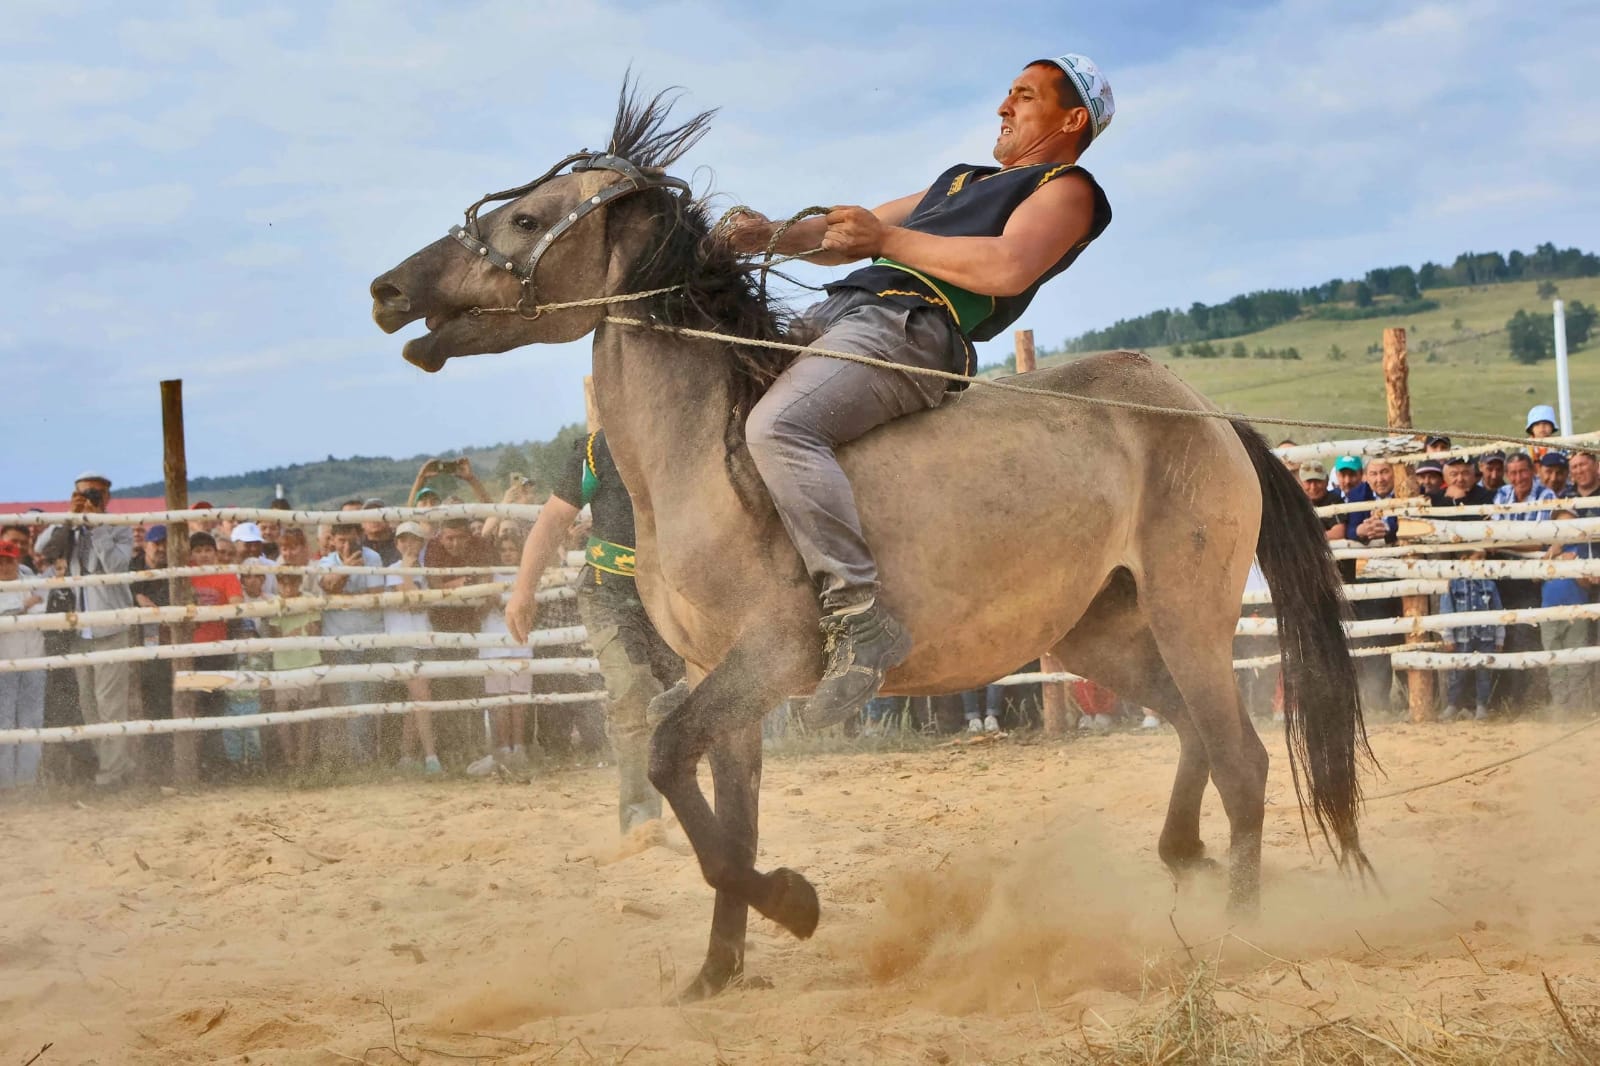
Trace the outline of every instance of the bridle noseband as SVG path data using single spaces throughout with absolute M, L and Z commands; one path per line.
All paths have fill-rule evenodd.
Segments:
M 653 176 L 625 158 L 607 153 L 596 153 L 585 150 L 566 157 L 536 179 L 519 187 L 485 195 L 465 211 L 465 225 L 451 226 L 449 234 L 474 254 L 494 267 L 515 275 L 521 281 L 521 293 L 514 309 L 520 317 L 531 320 L 540 316 L 534 276 L 540 260 L 555 242 L 588 214 L 618 198 L 651 189 L 670 189 L 682 196 L 692 195 L 688 182 L 667 175 Z M 574 173 L 593 170 L 609 170 L 621 175 L 625 180 L 608 186 L 582 202 L 541 236 L 524 264 L 520 265 L 484 241 L 478 233 L 478 211 L 484 204 L 518 198 L 551 180 L 570 164 Z

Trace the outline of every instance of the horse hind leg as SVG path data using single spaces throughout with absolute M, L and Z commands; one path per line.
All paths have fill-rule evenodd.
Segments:
M 1222 800 L 1230 825 L 1229 871 L 1230 879 L 1229 908 L 1236 915 L 1252 916 L 1259 908 L 1260 867 L 1268 761 L 1267 751 L 1241 705 L 1231 660 L 1233 615 L 1219 607 L 1213 619 L 1189 601 L 1151 609 L 1153 635 L 1189 715 L 1190 723 L 1208 760 L 1210 776 Z
M 1217 866 L 1206 854 L 1199 830 L 1202 802 L 1210 771 L 1209 756 L 1139 606 L 1131 575 L 1120 570 L 1089 608 L 1080 622 L 1052 652 L 1071 670 L 1161 714 L 1174 728 L 1180 740 L 1179 761 L 1158 846 L 1159 856 L 1176 878 L 1183 880 L 1195 872 Z

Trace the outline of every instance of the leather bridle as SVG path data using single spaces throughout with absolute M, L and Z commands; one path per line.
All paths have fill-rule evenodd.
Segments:
M 485 195 L 465 210 L 465 224 L 450 227 L 449 235 L 486 262 L 519 278 L 521 283 L 521 293 L 514 309 L 520 317 L 530 320 L 540 317 L 535 275 L 540 260 L 556 241 L 588 214 L 619 198 L 651 189 L 669 189 L 682 196 L 692 195 L 687 181 L 666 175 L 653 176 L 625 158 L 607 153 L 585 151 L 568 155 L 535 180 L 518 187 Z M 541 236 L 523 264 L 519 264 L 484 241 L 478 231 L 478 212 L 485 204 L 516 199 L 550 181 L 570 164 L 574 173 L 595 170 L 609 170 L 622 176 L 624 180 L 607 186 L 583 201 Z

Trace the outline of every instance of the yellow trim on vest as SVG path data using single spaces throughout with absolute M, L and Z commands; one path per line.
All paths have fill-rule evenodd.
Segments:
M 1060 164 L 1046 172 L 1039 180 L 1036 188 L 1041 187 L 1058 175 L 1068 170 L 1075 169 L 1077 164 Z
M 947 196 L 953 196 L 963 188 L 965 183 L 972 173 L 971 170 L 960 174 L 954 179 L 947 192 Z

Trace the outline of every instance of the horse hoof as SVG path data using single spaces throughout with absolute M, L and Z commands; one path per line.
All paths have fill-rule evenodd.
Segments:
M 814 932 L 820 919 L 820 901 L 815 889 L 802 875 L 788 868 L 779 868 L 767 876 L 773 888 L 772 903 L 761 912 L 788 930 L 799 939 L 808 939 Z
M 732 984 L 737 975 L 733 973 L 713 972 L 710 966 L 706 966 L 690 983 L 677 993 L 675 1003 L 689 1003 L 700 1002 L 718 995 Z

